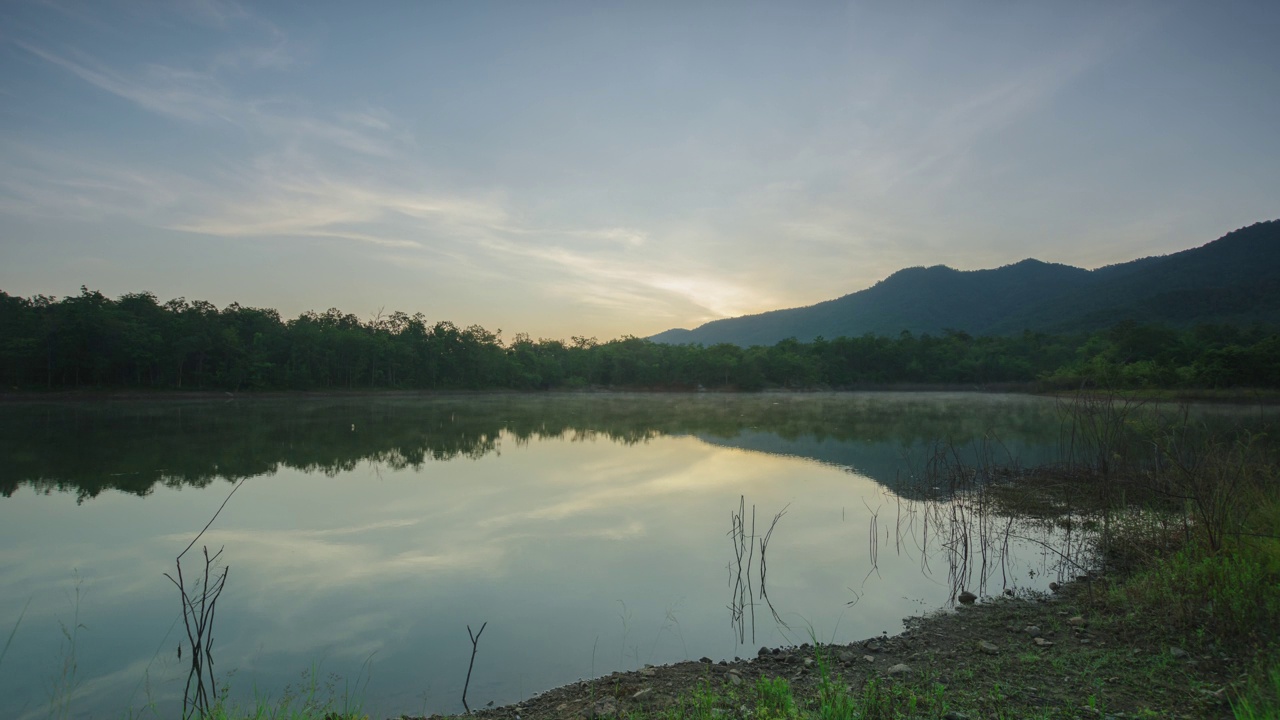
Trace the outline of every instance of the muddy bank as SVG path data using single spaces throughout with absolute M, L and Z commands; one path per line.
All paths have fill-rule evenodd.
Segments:
M 847 644 L 761 649 L 756 657 L 729 662 L 692 661 L 619 673 L 558 688 L 515 705 L 478 710 L 472 717 L 535 720 L 656 716 L 678 708 L 696 693 L 714 693 L 723 718 L 747 717 L 758 679 L 786 678 L 800 706 L 815 708 L 823 675 L 860 696 L 872 681 L 904 687 L 929 699 L 924 717 L 968 718 L 1009 717 L 1095 717 L 1230 718 L 1229 698 L 1251 660 L 1204 642 L 1195 647 L 1155 631 L 1139 618 L 1104 610 L 1096 600 L 1102 583 L 1074 582 L 1053 595 L 991 598 L 948 612 L 908 620 L 905 632 Z

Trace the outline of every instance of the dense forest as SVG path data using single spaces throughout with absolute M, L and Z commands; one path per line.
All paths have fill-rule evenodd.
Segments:
M 1280 387 L 1280 334 L 1265 326 L 1202 325 L 1187 329 L 1124 322 L 1094 333 L 1053 335 L 1029 332 L 1013 335 L 976 337 L 954 329 L 932 334 L 782 341 L 770 346 L 672 345 L 631 337 L 604 342 L 576 336 L 567 342 L 516 335 L 510 342 L 479 326 L 461 327 L 399 312 L 365 321 L 334 309 L 284 320 L 276 310 L 175 299 L 162 303 L 151 293 L 131 293 L 114 300 L 84 287 L 79 295 L 62 298 L 9 296 L 0 290 L 0 380 L 6 390 L 129 388 L 175 390 L 520 389 L 569 389 L 591 387 L 674 389 L 844 388 L 910 383 L 986 386 L 1005 383 L 1039 383 L 1060 388 L 1090 383 L 1112 387 Z

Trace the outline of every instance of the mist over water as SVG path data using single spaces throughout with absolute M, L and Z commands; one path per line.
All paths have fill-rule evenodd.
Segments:
M 1026 539 L 964 548 L 926 538 L 926 518 L 946 499 L 920 489 L 929 455 L 942 443 L 967 462 L 1031 465 L 1052 461 L 1060 447 L 1060 418 L 1054 400 L 1017 395 L 883 394 L 518 395 L 0 406 L 0 492 L 0 635 L 17 627 L 0 676 L 0 716 L 46 718 L 53 703 L 82 718 L 153 705 L 165 712 L 180 706 L 190 658 L 177 590 L 164 575 L 241 479 L 244 483 L 199 542 L 231 568 L 212 631 L 215 673 L 237 699 L 279 695 L 310 671 L 324 684 L 332 672 L 336 694 L 358 689 L 371 716 L 458 711 L 471 645 L 466 629 L 487 622 L 467 697 L 472 707 L 513 702 L 570 681 L 658 663 L 753 655 L 760 646 L 853 640 L 901 630 L 902 618 L 951 607 L 957 587 L 985 593 L 1042 589 L 1067 570 L 1046 547 L 1056 531 L 1024 519 L 1000 519 Z M 779 512 L 767 544 L 767 599 L 761 592 L 760 541 Z

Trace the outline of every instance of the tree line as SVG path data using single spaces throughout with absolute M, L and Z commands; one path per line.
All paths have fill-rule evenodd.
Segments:
M 397 312 L 367 320 L 333 309 L 285 320 L 277 310 L 176 299 L 162 303 L 149 292 L 129 293 L 114 299 L 82 287 L 79 296 L 18 298 L 0 291 L 0 380 L 8 390 L 118 388 L 236 391 L 394 389 L 429 390 L 624 388 L 671 389 L 847 388 L 894 384 L 988 385 L 1035 382 L 1061 388 L 1093 383 L 1116 387 L 1184 387 L 1189 388 L 1280 387 L 1280 334 L 1266 326 L 1203 325 L 1188 330 L 1124 322 L 1090 333 L 977 336 L 950 330 L 937 334 L 819 338 L 805 344 L 789 338 L 771 346 L 669 345 L 629 336 L 604 342 L 593 338 L 533 339 L 522 333 L 505 343 L 498 332 Z

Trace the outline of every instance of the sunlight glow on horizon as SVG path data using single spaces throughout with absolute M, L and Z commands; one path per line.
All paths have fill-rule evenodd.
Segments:
M 647 335 L 725 317 L 807 305 L 862 290 L 905 266 L 945 264 L 962 270 L 996 267 L 1028 258 L 1092 267 L 1199 246 L 1239 227 L 1278 216 L 1273 193 L 1279 185 L 1280 52 L 1266 30 L 1280 21 L 1280 6 L 1242 2 L 1213 7 L 1148 2 L 1041 8 L 985 3 L 949 8 L 834 3 L 716 7 L 623 4 L 603 10 L 573 2 L 523 5 L 412 5 L 368 11 L 303 3 L 259 6 L 219 0 L 139 6 L 134 3 L 19 0 L 0 9 L 0 289 L 12 295 L 73 295 L 82 284 L 114 297 L 130 291 L 278 309 L 285 318 L 332 306 L 366 319 L 382 309 L 539 337 Z

